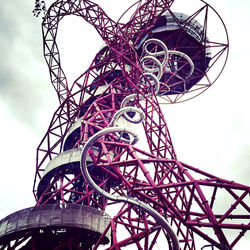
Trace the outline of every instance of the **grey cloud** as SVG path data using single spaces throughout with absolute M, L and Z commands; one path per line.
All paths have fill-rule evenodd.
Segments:
M 34 129 L 39 129 L 39 125 L 37 116 L 40 109 L 43 108 L 49 108 L 48 91 L 53 92 L 52 87 L 48 86 L 48 72 L 42 57 L 42 47 L 41 30 L 40 26 L 41 18 L 36 18 L 32 16 L 33 1 L 26 2 L 19 0 L 16 1 L 9 1 L 4 4 L 1 4 L 0 13 L 0 52 L 1 56 L 0 63 L 0 98 L 14 117 Z
M 233 161 L 231 163 L 228 167 L 228 171 L 230 171 L 230 175 L 232 176 L 235 181 L 240 180 L 240 182 L 241 184 L 250 185 L 249 175 L 250 171 L 250 144 L 246 145 L 242 145 L 241 149 L 235 158 L 231 160 Z

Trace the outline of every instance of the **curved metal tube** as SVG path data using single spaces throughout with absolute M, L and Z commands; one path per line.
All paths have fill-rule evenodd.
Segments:
M 136 206 L 153 217 L 157 223 L 161 225 L 167 232 L 171 238 L 174 250 L 179 250 L 179 245 L 177 237 L 171 227 L 163 216 L 150 206 L 134 197 L 122 196 L 111 194 L 98 186 L 91 177 L 88 171 L 87 161 L 88 151 L 100 137 L 113 133 L 122 141 L 129 144 L 135 144 L 139 138 L 137 136 L 131 129 L 118 127 L 116 124 L 118 120 L 122 115 L 128 122 L 135 123 L 139 123 L 143 121 L 145 117 L 143 111 L 135 107 L 129 107 L 128 105 L 130 101 L 138 97 L 138 94 L 132 94 L 123 99 L 121 105 L 121 109 L 117 111 L 112 118 L 107 128 L 105 128 L 95 134 L 91 137 L 89 139 L 83 147 L 80 159 L 80 167 L 82 174 L 90 186 L 101 195 L 110 200 L 120 202 L 125 202 Z M 160 79 L 163 74 L 163 70 L 168 61 L 169 54 L 170 52 L 164 43 L 157 39 L 148 39 L 143 45 L 143 52 L 148 54 L 141 59 L 141 65 L 145 72 L 140 76 L 139 82 L 147 87 L 154 87 L 154 92 L 156 96 L 160 88 Z M 159 45 L 164 51 L 156 52 L 150 52 L 148 49 L 148 45 L 152 43 Z M 182 52 L 170 51 L 174 54 L 183 57 L 189 61 L 192 60 Z M 142 100 L 153 95 L 150 92 L 144 95 L 139 95 L 139 100 Z M 127 112 L 139 113 L 139 118 L 130 117 Z M 161 62 L 155 57 L 164 55 L 163 63 Z M 121 134 L 126 133 L 130 139 L 124 138 Z M 148 60 L 149 62 L 149 67 L 145 64 Z M 152 73 L 157 73 L 156 75 Z M 188 74 L 192 74 L 192 72 Z
M 157 73 L 156 77 L 159 79 L 162 77 L 163 72 L 163 68 L 161 63 L 156 57 L 150 56 L 145 56 L 140 60 L 141 64 L 141 65 L 144 70 L 145 71 L 149 73 Z M 151 61 L 151 65 L 154 67 L 151 68 L 144 64 L 148 61 Z
M 164 72 L 164 69 L 167 63 L 168 63 L 169 55 L 174 55 L 182 57 L 187 61 L 190 66 L 190 70 L 186 78 L 188 78 L 193 74 L 194 68 L 194 64 L 191 58 L 186 54 L 180 51 L 172 50 L 168 50 L 167 46 L 160 40 L 156 39 L 152 38 L 154 39 L 149 39 L 144 42 L 142 47 L 143 51 L 143 53 L 147 55 L 143 57 L 142 57 L 141 61 L 142 65 L 142 67 L 146 72 L 153 73 L 158 72 L 157 78 L 160 80 Z M 154 44 L 160 46 L 162 50 L 161 51 L 151 52 L 149 51 L 148 47 L 150 44 Z M 148 61 L 151 60 L 156 68 L 152 68 L 148 67 L 145 65 L 145 61 Z M 160 56 L 164 56 L 164 58 L 162 62 L 156 58 Z M 178 75 L 178 71 L 174 74 L 182 79 L 182 77 Z
M 91 187 L 97 192 L 101 195 L 108 199 L 113 200 L 111 201 L 125 202 L 136 206 L 145 212 L 151 215 L 156 221 L 158 223 L 165 229 L 171 238 L 173 243 L 173 249 L 175 250 L 179 250 L 179 245 L 178 240 L 174 232 L 171 227 L 168 223 L 165 218 L 154 209 L 145 203 L 135 198 L 124 196 L 114 195 L 109 193 L 102 189 L 94 182 L 89 173 L 86 161 L 88 151 L 93 144 L 102 136 L 114 132 L 112 133 L 119 132 L 125 132 L 129 134 L 131 133 L 134 137 L 134 133 L 130 130 L 122 128 L 116 127 L 112 127 L 110 128 L 106 128 L 100 131 L 91 137 L 90 138 L 84 146 L 81 154 L 80 163 L 80 168 L 83 175 L 86 180 Z
M 116 123 L 121 116 L 123 115 L 123 116 L 127 121 L 132 123 L 137 124 L 143 121 L 145 117 L 145 115 L 143 111 L 135 107 L 124 107 L 117 111 L 116 112 L 112 118 L 109 124 L 109 126 L 112 126 L 117 127 Z M 135 144 L 138 140 L 138 138 L 136 134 L 134 132 L 133 137 L 133 141 L 130 140 L 123 137 L 122 134 L 123 133 L 115 132 L 116 136 L 122 141 L 129 144 Z M 128 114 L 128 112 L 139 113 L 139 115 L 140 115 L 138 119 L 133 118 L 135 117 L 130 117 Z M 131 136 L 128 133 L 129 137 Z
M 192 60 L 189 56 L 182 52 L 173 50 L 169 50 L 169 54 L 176 55 L 182 57 L 187 60 L 191 68 L 189 73 L 187 77 L 186 78 L 190 77 L 193 73 L 194 69 L 194 64 Z M 178 73 L 177 74 L 178 76 Z
M 142 48 L 144 53 L 146 53 L 148 55 L 155 57 L 164 55 L 164 59 L 162 63 L 161 62 L 163 69 L 168 61 L 169 53 L 167 46 L 160 40 L 154 38 L 146 40 L 143 44 L 143 46 Z M 150 52 L 148 49 L 148 45 L 151 43 L 153 43 L 160 46 L 163 50 L 164 51 L 156 52 Z
M 115 113 L 111 120 L 109 125 L 111 126 L 115 126 L 116 121 L 123 115 L 124 115 L 124 118 L 129 122 L 137 124 L 138 123 L 142 122 L 144 120 L 145 116 L 144 112 L 138 108 L 134 107 L 123 107 Z M 131 117 L 127 115 L 128 112 L 132 112 L 139 113 L 140 117 L 138 119 L 134 119 L 134 117 Z
M 150 73 L 147 72 L 142 75 L 141 76 L 139 80 L 139 81 L 143 83 L 143 85 L 147 86 L 150 85 L 154 86 L 154 91 L 155 95 L 157 95 L 159 91 L 160 87 L 160 83 L 159 80 L 160 78 L 151 73 Z

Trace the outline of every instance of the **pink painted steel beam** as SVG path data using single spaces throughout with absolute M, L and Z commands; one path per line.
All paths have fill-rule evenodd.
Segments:
M 145 115 L 143 126 L 148 145 L 143 150 L 136 145 L 131 145 L 128 141 L 133 137 L 127 128 L 137 113 L 130 112 L 124 113 L 123 121 L 124 133 L 107 133 L 88 148 L 87 169 L 96 185 L 105 192 L 117 197 L 122 196 L 149 206 L 156 214 L 160 214 L 172 227 L 178 238 L 181 249 L 195 249 L 195 233 L 211 244 L 217 244 L 221 250 L 226 246 L 231 249 L 243 236 L 249 228 L 249 214 L 250 210 L 249 187 L 222 179 L 181 162 L 177 159 L 166 121 L 159 103 L 164 102 L 176 102 L 191 98 L 201 93 L 213 84 L 214 80 L 210 79 L 210 72 L 221 60 L 222 70 L 224 66 L 223 55 L 227 57 L 228 43 L 209 39 L 207 32 L 209 20 L 209 13 L 214 10 L 206 3 L 190 16 L 173 13 L 170 8 L 173 1 L 139 1 L 137 9 L 127 24 L 116 23 L 96 4 L 89 1 L 73 1 L 56 1 L 49 9 L 43 23 L 44 55 L 48 65 L 52 84 L 57 92 L 60 105 L 53 117 L 47 132 L 37 150 L 37 161 L 34 191 L 38 206 L 54 203 L 65 206 L 70 203 L 86 205 L 104 211 L 114 211 L 113 207 L 120 206 L 111 222 L 103 233 L 100 239 L 111 229 L 112 242 L 107 249 L 118 249 L 125 246 L 132 246 L 139 249 L 153 249 L 156 240 L 164 239 L 169 248 L 173 247 L 173 240 L 163 227 L 159 227 L 154 217 L 142 209 L 143 205 L 120 204 L 109 200 L 106 196 L 100 194 L 80 172 L 80 159 L 69 159 L 67 165 L 62 161 L 63 152 L 72 152 L 87 146 L 92 138 L 100 132 L 113 126 L 112 120 L 123 107 L 123 99 L 130 97 L 127 105 L 139 108 Z M 60 62 L 60 54 L 56 39 L 58 24 L 66 15 L 74 15 L 82 18 L 94 27 L 106 44 L 105 48 L 97 53 L 88 70 L 72 83 L 68 83 Z M 222 210 L 217 201 L 222 193 L 229 199 Z M 235 230 L 235 239 L 230 239 L 226 236 L 225 229 Z M 160 41 L 149 46 L 149 52 L 144 47 L 145 41 Z M 196 23 L 196 18 L 205 13 L 202 25 Z M 97 250 L 101 243 L 97 241 L 92 247 Z M 148 77 L 151 73 L 158 77 L 155 81 Z M 168 50 L 162 53 L 161 41 Z M 141 62 L 147 57 L 147 67 Z M 208 80 L 206 84 L 199 84 L 204 79 Z M 208 227 L 211 231 L 209 235 L 206 231 Z M 170 24 L 174 29 L 167 28 Z M 128 233 L 123 235 L 123 229 Z

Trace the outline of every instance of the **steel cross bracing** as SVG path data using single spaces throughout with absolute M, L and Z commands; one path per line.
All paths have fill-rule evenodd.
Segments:
M 54 203 L 64 206 L 70 203 L 85 205 L 104 211 L 116 211 L 112 219 L 98 241 L 94 243 L 93 249 L 97 249 L 111 227 L 111 244 L 108 249 L 118 249 L 129 245 L 142 249 L 153 249 L 157 241 L 166 240 L 165 246 L 174 247 L 174 241 L 167 229 L 159 225 L 155 215 L 161 215 L 173 229 L 178 239 L 181 249 L 195 249 L 194 232 L 212 244 L 218 244 L 219 249 L 232 248 L 250 227 L 249 187 L 219 178 L 181 162 L 177 159 L 165 119 L 160 106 L 158 96 L 163 95 L 168 99 L 176 91 L 174 102 L 189 92 L 197 85 L 189 87 L 185 78 L 192 77 L 198 81 L 203 77 L 208 78 L 207 73 L 227 49 L 227 44 L 210 41 L 208 45 L 206 31 L 209 5 L 206 4 L 183 22 L 169 9 L 173 1 L 139 1 L 137 9 L 127 24 L 115 23 L 97 4 L 90 1 L 56 1 L 48 10 L 43 23 L 44 55 L 49 68 L 52 83 L 57 92 L 60 104 L 37 151 L 37 165 L 34 190 L 38 206 Z M 88 70 L 84 73 L 70 86 L 61 66 L 59 49 L 56 40 L 58 25 L 61 19 L 68 15 L 77 15 L 93 25 L 107 45 L 95 57 Z M 151 31 L 159 21 L 164 12 L 168 12 L 181 27 L 177 40 L 181 40 L 185 33 L 185 26 L 191 25 L 194 18 L 203 10 L 206 12 L 202 37 L 204 43 L 193 53 L 188 54 L 188 49 L 179 47 L 177 43 L 168 49 L 169 57 L 164 53 L 158 53 L 163 47 L 156 42 L 161 40 L 161 36 L 154 37 Z M 117 117 L 121 109 L 135 107 L 144 113 L 143 127 L 148 144 L 142 148 L 131 142 L 138 139 L 128 124 L 134 123 L 139 111 L 135 109 L 124 111 L 121 117 Z M 210 65 L 204 72 L 198 62 L 202 51 L 215 47 L 220 48 L 210 59 Z M 85 170 L 90 174 L 91 180 L 82 176 L 80 169 L 80 155 L 83 147 L 87 151 Z M 151 51 L 144 56 L 141 41 L 151 40 L 157 49 L 151 44 Z M 186 62 L 174 67 L 171 63 L 175 57 L 181 57 Z M 191 76 L 184 76 L 180 73 L 188 65 Z M 233 239 L 227 237 L 226 230 L 236 230 Z M 224 207 L 220 207 L 219 198 L 227 197 Z M 128 197 L 128 201 L 124 203 L 118 202 L 119 197 Z M 109 132 L 111 128 L 116 127 L 122 129 L 115 132 Z M 107 198 L 106 194 L 110 194 L 117 201 Z M 184 88 L 176 88 L 180 80 Z M 91 182 L 92 180 L 102 191 L 98 190 Z M 107 132 L 95 138 L 102 130 Z M 63 163 L 58 163 L 62 157 L 66 159 Z M 169 40 L 174 39 L 175 34 L 171 34 Z M 208 80 L 206 88 L 213 83 Z M 149 210 L 142 209 L 146 203 Z M 167 57 L 165 64 L 162 55 Z M 142 62 L 146 56 L 149 61 Z M 127 97 L 127 104 L 123 103 Z M 153 214 L 147 213 L 151 209 Z M 88 143 L 95 139 L 93 144 Z M 168 46 L 167 40 L 164 46 Z M 197 89 L 204 87 L 200 85 Z
M 105 42 L 110 45 L 112 44 L 112 49 L 115 49 L 114 43 L 117 43 L 118 52 L 122 45 L 127 45 L 130 47 L 128 42 L 130 41 L 129 37 L 134 37 L 135 33 L 138 40 L 153 24 L 155 17 L 167 10 L 170 5 L 173 1 L 172 0 L 166 1 L 159 1 L 155 0 L 147 1 L 144 3 L 140 3 L 140 5 L 130 22 L 126 25 L 122 25 L 113 21 L 106 14 L 97 4 L 90 1 L 82 1 L 76 0 L 74 1 L 56 1 L 50 8 L 49 13 L 44 20 L 42 27 L 43 28 L 44 50 L 44 55 L 50 71 L 51 81 L 58 94 L 60 104 L 67 97 L 72 90 L 68 86 L 65 75 L 61 67 L 60 60 L 60 56 L 56 40 L 59 21 L 65 16 L 72 15 L 80 16 L 95 28 Z M 121 54 L 125 57 L 132 52 L 130 50 L 126 53 Z M 142 25 L 147 27 L 147 29 L 141 29 Z M 150 19 L 150 25 L 148 23 Z M 127 39 L 124 39 L 125 35 Z

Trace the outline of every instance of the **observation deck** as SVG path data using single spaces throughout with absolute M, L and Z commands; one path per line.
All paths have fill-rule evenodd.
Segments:
M 162 84 L 159 95 L 168 95 L 185 93 L 201 80 L 209 65 L 211 59 L 211 55 L 208 38 L 205 35 L 204 27 L 196 20 L 194 18 L 182 13 L 175 13 L 165 12 L 157 21 L 154 26 L 139 42 L 136 46 L 137 51 L 140 56 L 143 52 L 142 48 L 145 41 L 153 38 L 162 41 L 167 47 L 169 51 L 169 58 L 163 74 L 160 80 Z M 188 62 L 185 57 L 175 54 L 171 54 L 171 51 L 177 51 L 183 53 L 192 60 L 193 65 Z M 168 87 L 163 88 L 164 85 Z M 192 71 L 191 75 L 188 74 Z

